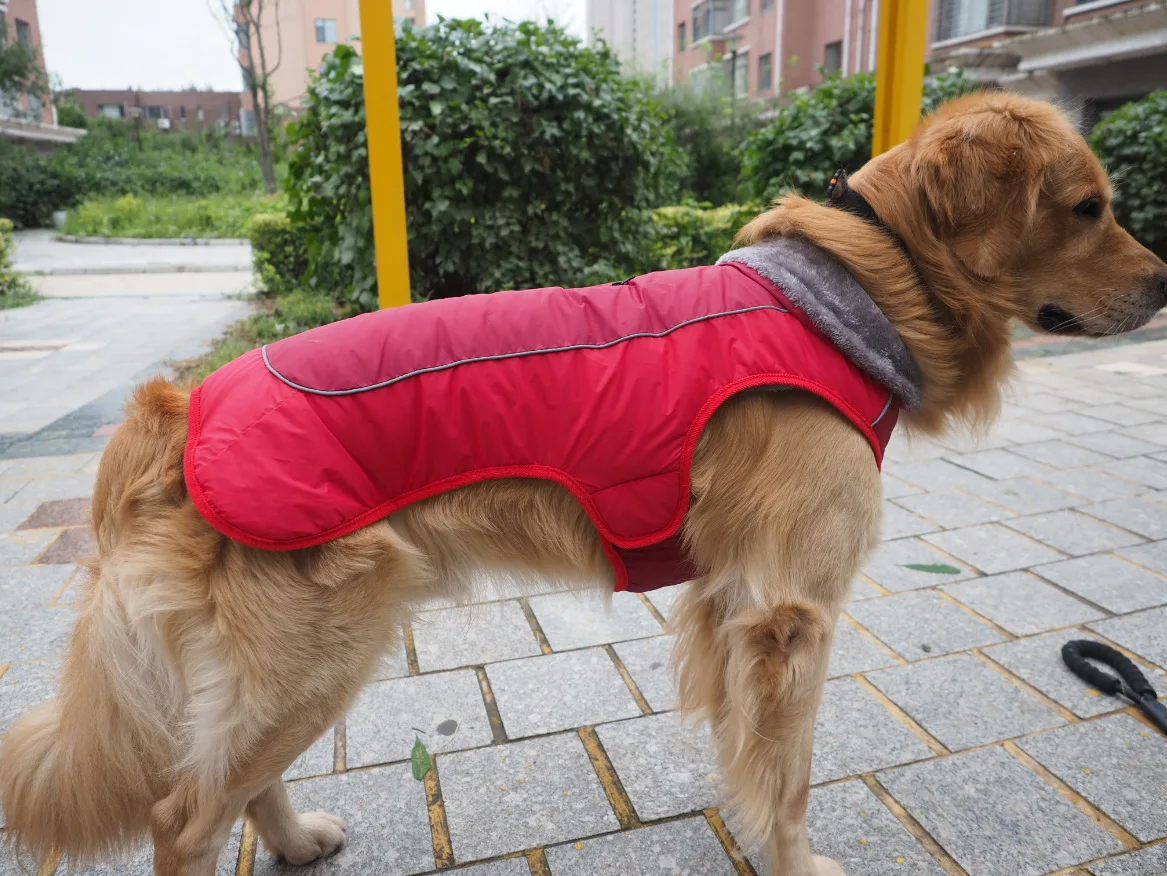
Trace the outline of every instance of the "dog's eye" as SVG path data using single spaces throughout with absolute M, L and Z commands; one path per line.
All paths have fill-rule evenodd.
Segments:
M 1092 198 L 1081 201 L 1074 208 L 1074 212 L 1078 215 L 1093 219 L 1097 219 L 1101 217 L 1102 211 L 1102 205 L 1100 199 Z

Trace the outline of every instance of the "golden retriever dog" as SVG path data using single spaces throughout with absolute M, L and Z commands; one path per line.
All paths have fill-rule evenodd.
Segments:
M 337 850 L 345 840 L 344 825 L 330 814 L 294 812 L 281 775 L 299 754 L 342 716 L 417 607 L 438 598 L 466 601 L 475 580 L 494 571 L 588 582 L 611 591 L 614 576 L 592 522 L 563 486 L 534 479 L 486 481 L 416 503 L 357 532 L 313 548 L 279 552 L 249 548 L 218 533 L 195 511 L 183 477 L 189 393 L 158 379 L 142 388 L 102 460 L 91 511 L 99 548 L 63 669 L 59 698 L 33 710 L 11 728 L 0 756 L 0 788 L 9 838 L 22 853 L 83 863 L 151 837 L 157 875 L 211 876 L 233 823 L 245 813 L 270 853 L 300 865 Z M 808 239 L 845 266 L 897 329 L 923 375 L 923 407 L 903 416 L 907 429 L 935 435 L 957 424 L 985 425 L 993 419 L 1011 366 L 1009 323 L 1096 336 L 1136 329 L 1167 303 L 1167 266 L 1115 224 L 1110 179 L 1069 120 L 1053 105 L 1004 94 L 980 93 L 956 100 L 923 120 L 910 140 L 864 165 L 850 180 L 898 239 L 856 215 L 791 194 L 749 224 L 738 238 L 746 244 L 780 236 Z M 827 670 L 834 625 L 852 581 L 880 537 L 881 483 L 870 448 L 858 430 L 814 394 L 796 391 L 739 393 L 719 409 L 701 435 L 692 468 L 692 505 L 683 525 L 683 540 L 701 576 L 685 588 L 671 620 L 678 635 L 675 658 L 683 713 L 709 721 L 741 841 L 765 848 L 774 876 L 824 876 L 843 872 L 837 863 L 811 854 L 805 825 L 814 720 Z

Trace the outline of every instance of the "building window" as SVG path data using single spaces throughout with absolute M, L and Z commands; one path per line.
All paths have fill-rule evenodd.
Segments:
M 29 111 L 29 115 L 35 120 L 40 120 L 43 114 L 43 101 L 39 96 L 29 92 L 27 96 Z
M 123 104 L 101 104 L 97 106 L 99 114 L 107 118 L 114 119 L 125 119 L 125 109 Z
M 180 106 L 180 119 L 185 120 L 187 117 L 187 111 L 185 106 Z
M 767 53 L 760 56 L 758 62 L 758 89 L 759 93 L 765 93 L 770 91 L 773 87 L 773 72 L 772 53 Z
M 841 71 L 842 67 L 842 52 L 843 50 L 842 41 L 836 41 L 825 45 L 823 67 L 827 73 Z
M 247 22 L 241 21 L 236 21 L 236 36 L 240 51 L 249 51 L 250 47 L 250 28 Z
M 196 111 L 196 118 L 198 122 L 205 122 L 205 111 L 203 107 L 198 107 Z
M 414 0 L 404 0 L 404 6 L 405 10 L 409 11 L 414 9 Z
M 315 19 L 316 39 L 317 43 L 336 43 L 338 33 L 336 19 Z
M 678 24 L 677 33 L 677 42 L 679 51 L 683 51 L 686 47 L 686 22 L 682 22 Z
M 723 33 L 730 22 L 730 11 L 729 0 L 702 0 L 692 7 L 692 34 L 694 42 Z
M 770 10 L 774 8 L 775 4 L 775 0 L 761 0 L 760 5 L 760 11 L 765 12 Z
M 730 22 L 735 23 L 747 18 L 750 16 L 751 4 L 752 0 L 732 0 L 730 16 Z
M 726 77 L 732 88 L 732 94 L 735 98 L 744 99 L 749 97 L 749 51 L 733 52 L 724 60 Z
M 155 120 L 164 119 L 169 117 L 168 108 L 163 106 L 147 106 L 143 108 L 143 116 L 148 120 Z
M 1045 26 L 1049 24 L 1050 13 L 1048 0 L 940 0 L 937 12 L 937 41 L 955 39 L 979 33 L 989 29 L 1006 26 L 1025 27 Z
M 8 41 L 8 33 L 7 26 L 6 11 L 4 8 L 0 8 L 0 47 L 6 46 Z
M 20 19 L 16 19 L 15 23 L 17 40 L 19 44 L 30 50 L 33 48 L 32 44 L 31 27 L 29 23 Z

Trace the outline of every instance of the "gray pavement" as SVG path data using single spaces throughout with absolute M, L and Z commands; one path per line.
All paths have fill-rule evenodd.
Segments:
M 59 241 L 55 232 L 47 230 L 17 232 L 14 264 L 17 272 L 38 275 L 112 274 L 194 272 L 248 272 L 251 267 L 250 247 L 246 245 L 197 246 L 169 245 L 138 245 L 122 244 L 100 245 L 70 243 Z
M 1167 694 L 1167 340 L 1023 362 L 999 425 L 981 440 L 892 441 L 885 469 L 886 540 L 858 580 L 837 632 L 817 735 L 809 820 L 813 849 L 841 860 L 849 876 L 1119 876 L 1163 876 L 1167 869 L 1167 740 L 1119 701 L 1093 691 L 1062 668 L 1059 648 L 1070 638 L 1097 638 L 1119 645 Z M 302 872 L 351 876 L 434 873 L 455 868 L 469 876 L 592 876 L 596 874 L 728 876 L 766 873 L 757 857 L 739 847 L 718 808 L 723 798 L 705 727 L 681 724 L 666 663 L 671 642 L 664 619 L 677 591 L 617 596 L 613 613 L 575 594 L 550 591 L 520 601 L 493 595 L 475 608 L 432 607 L 410 625 L 405 651 L 392 654 L 341 725 L 305 753 L 287 774 L 297 806 L 329 810 L 349 820 L 349 845 L 339 855 Z M 77 593 L 75 563 L 86 550 L 83 498 L 90 493 L 99 450 L 0 458 L 0 596 L 0 724 L 50 695 Z M 198 302 L 177 316 L 176 302 L 118 300 L 117 318 L 103 322 L 100 306 L 69 323 L 76 301 L 44 302 L 26 311 L 24 330 L 0 337 L 81 339 L 82 324 L 109 341 L 81 372 L 91 381 L 113 368 L 120 378 L 163 354 L 162 332 L 181 344 L 227 318 L 235 302 Z M 9 360 L 4 393 L 18 380 L 45 381 L 36 406 L 63 392 L 74 405 L 91 395 L 64 380 L 67 345 L 42 358 Z M 220 874 L 290 873 L 238 825 Z M 407 758 L 417 736 L 434 752 L 434 770 L 424 783 L 413 779 Z M 147 874 L 151 859 L 145 851 L 91 873 Z M 17 873 L 18 862 L 0 856 L 0 874 Z M 139 328 L 123 332 L 113 324 L 132 319 Z

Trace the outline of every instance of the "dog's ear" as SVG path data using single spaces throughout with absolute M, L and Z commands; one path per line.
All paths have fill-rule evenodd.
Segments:
M 1054 107 L 1021 105 L 1006 95 L 978 94 L 950 104 L 922 126 L 915 141 L 911 175 L 928 202 L 939 237 L 968 269 L 983 277 L 996 277 L 1005 272 L 1021 252 L 1027 231 L 1034 219 L 1045 171 L 1057 156 L 1064 141 L 1065 120 Z

